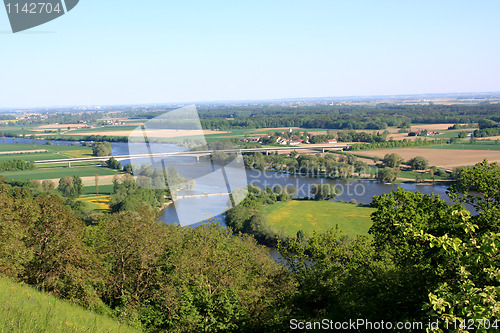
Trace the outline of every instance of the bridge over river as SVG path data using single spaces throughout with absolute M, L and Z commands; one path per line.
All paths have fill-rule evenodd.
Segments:
M 34 163 L 38 165 L 60 163 L 67 163 L 70 168 L 72 163 L 79 162 L 106 161 L 111 157 L 112 157 L 119 161 L 122 160 L 161 157 L 194 157 L 198 162 L 201 157 L 210 155 L 217 151 L 227 153 L 243 153 L 260 152 L 268 154 L 273 152 L 286 151 L 309 150 L 321 150 L 323 153 L 328 150 L 344 150 L 349 149 L 350 146 L 346 145 L 312 145 L 308 146 L 297 146 L 275 147 L 256 148 L 238 149 L 207 150 L 201 151 L 192 151 L 178 152 L 160 153 L 125 155 L 94 157 L 76 158 L 52 160 L 45 160 L 35 161 Z

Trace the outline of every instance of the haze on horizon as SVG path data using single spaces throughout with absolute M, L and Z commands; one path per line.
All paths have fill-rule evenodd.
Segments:
M 0 55 L 0 108 L 82 105 L 119 105 L 211 101 L 264 100 L 309 97 L 363 96 L 465 92 L 485 92 L 500 91 L 500 24 L 496 16 L 500 11 L 500 3 L 494 0 L 484 1 L 473 4 L 467 1 L 450 1 L 409 3 L 392 0 L 332 1 L 328 0 L 294 1 L 275 0 L 271 3 L 263 0 L 248 2 L 218 1 L 214 3 L 195 1 L 173 3 L 156 0 L 146 4 L 134 1 L 106 2 L 87 0 L 65 16 L 25 33 L 11 34 L 6 13 L 0 9 L 0 38 L 3 51 Z

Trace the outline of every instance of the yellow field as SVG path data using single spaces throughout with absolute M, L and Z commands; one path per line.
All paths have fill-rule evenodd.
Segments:
M 100 196 L 95 196 L 80 198 L 78 200 L 89 204 L 95 208 L 102 210 L 109 210 L 110 208 L 109 204 L 110 202 L 110 196 L 108 195 L 98 195 Z

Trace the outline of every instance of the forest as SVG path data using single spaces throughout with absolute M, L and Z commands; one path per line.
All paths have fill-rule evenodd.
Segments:
M 372 205 L 376 210 L 372 215 L 371 237 L 348 237 L 336 228 L 320 234 L 307 234 L 278 240 L 278 251 L 285 260 L 281 263 L 274 262 L 254 237 L 212 222 L 193 229 L 157 222 L 158 210 L 141 201 L 134 211 L 118 210 L 114 213 L 96 214 L 86 221 L 59 196 L 21 183 L 0 182 L 0 274 L 14 281 L 23 282 L 58 297 L 147 331 L 189 332 L 193 331 L 272 332 L 288 331 L 291 319 L 316 323 L 324 318 L 337 321 L 361 318 L 372 321 L 401 322 L 458 321 L 489 318 L 494 328 L 499 314 L 500 270 L 498 249 L 500 242 L 500 166 L 485 161 L 461 170 L 458 182 L 448 189 L 453 203 L 447 204 L 438 196 L 400 190 L 374 198 Z M 266 190 L 262 200 L 287 200 L 292 193 L 276 196 L 273 190 Z

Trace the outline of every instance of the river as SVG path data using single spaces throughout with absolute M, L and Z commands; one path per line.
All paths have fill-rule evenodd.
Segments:
M 376 181 L 350 180 L 340 180 L 312 178 L 304 176 L 272 172 L 247 171 L 247 180 L 249 184 L 257 185 L 262 188 L 275 185 L 292 186 L 298 188 L 298 197 L 307 196 L 312 185 L 323 182 L 336 185 L 342 191 L 336 200 L 349 201 L 354 198 L 358 203 L 371 203 L 373 196 L 391 192 L 400 187 L 408 191 L 414 192 L 418 191 L 425 194 L 440 194 L 444 200 L 450 201 L 446 193 L 447 185 L 388 184 L 384 184 Z M 224 224 L 223 217 L 219 212 L 224 210 L 227 205 L 227 198 L 222 196 L 218 198 L 213 196 L 209 201 L 206 197 L 199 197 L 179 199 L 176 203 L 177 207 L 198 207 L 202 206 L 207 216 L 214 216 L 220 223 Z M 170 157 L 168 161 L 176 166 L 181 176 L 192 178 L 198 177 L 200 169 L 208 170 L 212 168 L 210 162 L 193 163 L 193 157 Z M 219 186 L 209 181 L 202 183 L 198 182 L 193 190 L 180 192 L 180 195 L 200 195 L 204 193 L 214 193 L 214 189 Z M 174 205 L 170 205 L 163 212 L 161 219 L 167 223 L 177 223 L 179 219 Z M 113 150 L 111 155 L 129 155 L 129 143 L 114 142 L 110 144 Z M 39 145 L 44 145 L 45 141 L 38 141 L 26 139 L 8 138 L 0 138 L 5 143 L 17 143 L 31 144 L 35 142 Z M 175 145 L 165 144 L 165 152 L 173 152 L 183 149 Z M 67 141 L 50 141 L 54 144 L 71 145 L 79 142 Z M 148 159 L 134 160 L 134 164 L 149 163 Z M 124 160 L 122 164 L 127 164 L 131 161 Z

